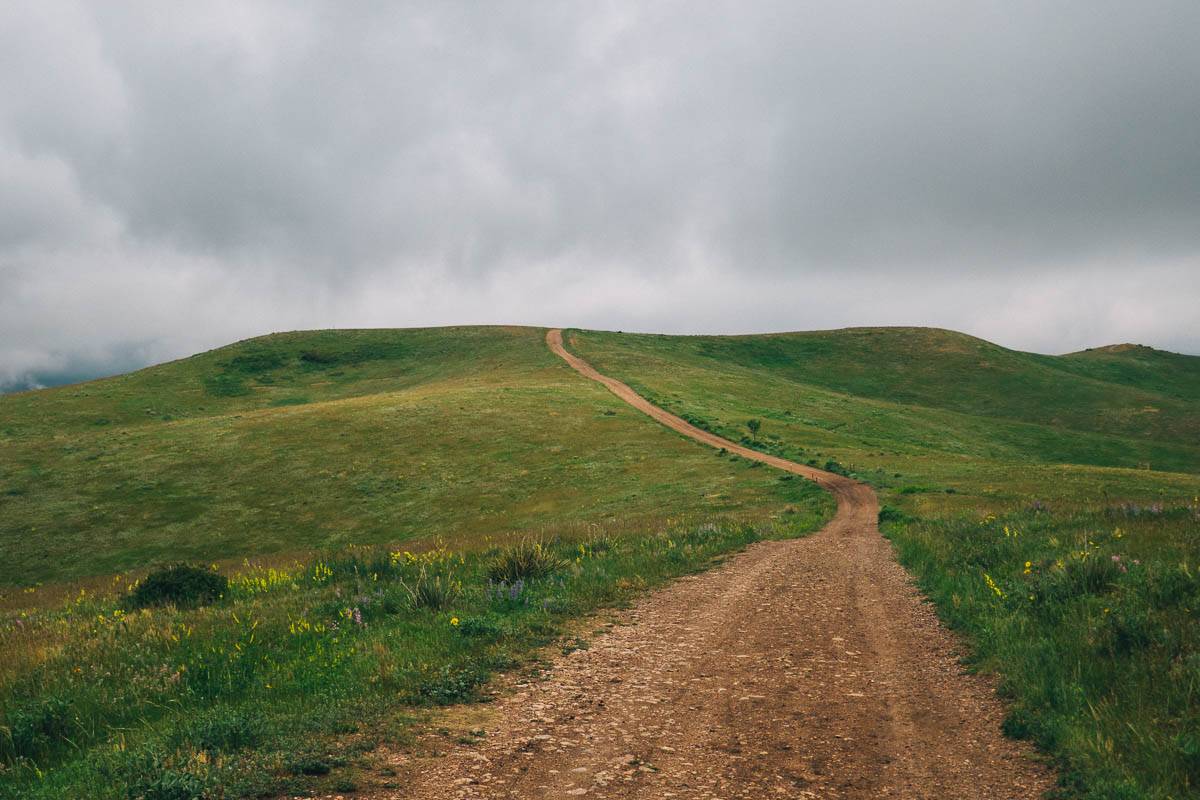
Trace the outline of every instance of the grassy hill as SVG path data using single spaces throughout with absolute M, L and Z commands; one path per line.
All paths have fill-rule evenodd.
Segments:
M 277 333 L 116 378 L 0 398 L 0 730 L 0 798 L 252 796 L 386 786 L 388 765 L 372 763 L 373 747 L 409 732 L 427 706 L 477 698 L 490 673 L 522 664 L 585 614 L 688 571 L 699 570 L 759 537 L 803 535 L 831 515 L 832 502 L 812 485 L 709 450 L 657 426 L 549 354 L 540 328 L 470 328 Z M 1059 761 L 1068 797 L 1178 799 L 1200 784 L 1200 359 L 1125 344 L 1057 357 L 1017 352 L 946 330 L 887 328 L 733 337 L 683 337 L 567 331 L 568 347 L 665 408 L 737 442 L 866 480 L 881 492 L 883 529 L 947 621 L 967 635 L 977 667 L 997 673 L 1014 707 L 1005 731 L 1033 739 Z M 216 564 L 229 581 L 219 600 L 199 607 L 137 607 L 127 586 L 151 566 L 180 560 Z
M 812 484 L 724 458 L 657 426 L 548 353 L 543 330 L 524 328 L 451 328 L 427 330 L 325 331 L 270 335 L 121 377 L 0 398 L 0 727 L 0 798 L 203 798 L 346 791 L 353 786 L 387 786 L 388 766 L 370 763 L 374 746 L 407 736 L 428 706 L 478 699 L 491 672 L 520 666 L 587 615 L 678 575 L 704 568 L 757 538 L 809 533 L 832 515 L 833 501 Z M 153 566 L 180 560 L 220 566 L 191 577 L 192 586 L 227 580 L 218 599 L 192 606 L 141 606 L 135 580 Z
M 637 381 L 653 370 L 659 381 L 642 384 L 652 391 L 687 397 L 688 374 L 708 375 L 704 382 L 768 381 L 770 402 L 759 403 L 764 413 L 808 413 L 815 421 L 828 418 L 817 398 L 853 403 L 854 413 L 828 422 L 850 425 L 860 410 L 868 418 L 892 412 L 901 427 L 904 413 L 955 412 L 932 417 L 946 434 L 921 446 L 955 451 L 965 439 L 977 446 L 979 455 L 994 443 L 1011 441 L 1011 454 L 1044 460 L 1136 467 L 1148 461 L 1158 469 L 1200 471 L 1200 357 L 1175 355 L 1143 348 L 1112 348 L 1059 357 L 1020 353 L 956 332 L 918 328 L 866 328 L 821 332 L 729 337 L 681 337 L 593 333 L 577 337 L 582 354 Z M 954 431 L 970 426 L 973 420 L 982 420 L 996 435 L 979 431 L 956 437 Z M 1110 447 L 1114 442 L 1127 452 L 1124 457 Z
M 575 331 L 566 336 L 571 347 L 595 366 L 696 424 L 764 451 L 849 473 L 874 485 L 881 493 L 883 529 L 947 622 L 968 636 L 978 667 L 999 674 L 1001 691 L 1014 703 L 1005 732 L 1034 740 L 1058 760 L 1068 797 L 1181 799 L 1200 789 L 1200 358 L 1123 345 L 1057 357 L 1016 352 L 946 330 L 887 328 L 739 337 L 680 337 Z
M 286 557 L 312 549 L 442 538 L 460 544 L 509 534 L 595 524 L 628 525 L 665 516 L 752 510 L 763 502 L 786 502 L 785 488 L 746 468 L 714 462 L 706 452 L 646 422 L 598 386 L 589 385 L 545 349 L 543 330 L 524 328 L 451 328 L 422 330 L 326 331 L 269 335 L 120 377 L 0 398 L 0 588 L 120 572 L 174 559 L 227 561 L 268 554 Z

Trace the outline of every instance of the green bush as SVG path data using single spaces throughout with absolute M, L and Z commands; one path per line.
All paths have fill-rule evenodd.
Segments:
M 228 588 L 228 581 L 225 576 L 206 568 L 181 563 L 153 571 L 135 586 L 126 599 L 126 608 L 135 609 L 157 606 L 174 605 L 181 608 L 189 608 L 209 604 L 223 596 Z
M 487 577 L 492 581 L 510 583 L 544 577 L 565 568 L 567 562 L 553 554 L 543 543 L 535 540 L 526 540 L 502 549 L 487 565 Z
M 915 518 L 906 513 L 902 510 L 893 506 L 888 505 L 884 505 L 879 509 L 878 516 L 878 523 L 881 524 L 892 522 L 903 524 L 912 522 Z

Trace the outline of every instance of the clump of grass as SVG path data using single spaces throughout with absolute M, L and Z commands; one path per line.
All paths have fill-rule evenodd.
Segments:
M 402 581 L 401 584 L 407 593 L 412 607 L 416 609 L 442 610 L 452 605 L 461 596 L 461 584 L 448 577 L 444 578 L 440 575 L 428 575 L 423 568 L 411 585 Z
M 491 581 L 512 584 L 517 582 L 546 577 L 565 568 L 568 562 L 553 553 L 542 541 L 527 539 L 502 548 L 492 559 L 487 566 L 487 576 Z
M 198 566 L 180 563 L 153 571 L 137 584 L 127 596 L 125 604 L 127 609 L 139 609 L 157 606 L 174 605 L 180 608 L 191 608 L 210 604 L 223 596 L 228 589 L 228 579 L 215 571 Z

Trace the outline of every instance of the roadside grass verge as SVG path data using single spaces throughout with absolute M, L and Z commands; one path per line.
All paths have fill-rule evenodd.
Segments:
M 185 611 L 171 606 L 128 611 L 121 598 L 82 593 L 65 607 L 13 613 L 0 623 L 0 648 L 7 656 L 0 672 L 0 798 L 231 798 L 283 792 L 345 791 L 387 779 L 371 772 L 367 755 L 382 743 L 403 740 L 419 708 L 485 699 L 482 688 L 494 672 L 515 667 L 561 634 L 569 620 L 627 600 L 678 575 L 701 570 L 763 536 L 795 536 L 815 529 L 834 513 L 831 498 L 807 482 L 795 482 L 793 502 L 773 519 L 749 521 L 727 517 L 666 523 L 639 536 L 602 535 L 509 543 L 470 552 L 439 547 L 420 554 L 376 548 L 352 548 L 287 568 L 252 568 L 231 577 L 226 594 L 210 605 Z
M 1057 759 L 1064 796 L 1102 800 L 1196 797 L 1200 782 L 1200 503 L 1174 503 L 1122 503 L 1082 510 L 1062 510 L 1036 503 L 1000 514 L 946 515 L 917 519 L 890 505 L 881 511 L 882 528 L 947 623 L 969 638 L 975 666 L 1001 675 L 1000 692 L 1012 703 L 1003 730 L 1012 737 L 1030 739 Z

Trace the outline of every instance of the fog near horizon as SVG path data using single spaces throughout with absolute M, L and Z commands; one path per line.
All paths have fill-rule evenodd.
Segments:
M 926 325 L 960 330 L 1017 349 L 1056 354 L 1127 341 L 1200 355 L 1200 46 L 1200 4 L 1156 2 L 842 4 L 695 2 L 353 4 L 201 4 L 17 2 L 0 6 L 0 391 L 117 373 L 277 330 L 479 324 L 555 325 L 671 333 L 745 333 L 885 325 Z

